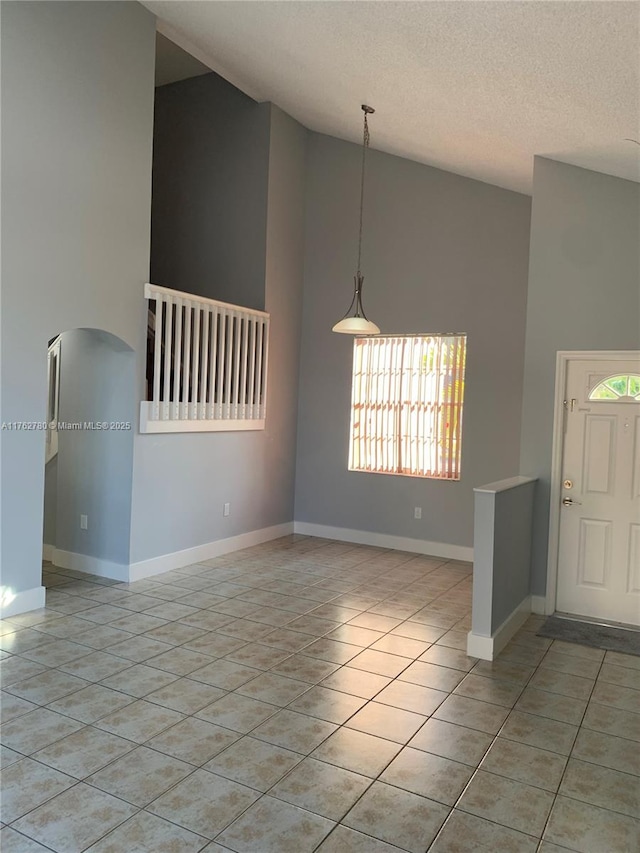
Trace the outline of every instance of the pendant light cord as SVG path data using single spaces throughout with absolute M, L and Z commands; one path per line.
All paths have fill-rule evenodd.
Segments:
M 361 175 L 358 246 L 357 272 L 354 278 L 354 287 L 352 300 L 346 313 L 342 319 L 332 327 L 332 331 L 345 334 L 368 335 L 376 335 L 380 333 L 379 327 L 367 318 L 362 305 L 362 288 L 364 279 L 361 272 L 364 199 L 365 171 L 367 150 L 370 140 L 368 121 L 368 115 L 376 111 L 365 103 L 361 105 L 364 115 Z
M 362 152 L 361 183 L 360 206 L 358 249 L 357 274 L 359 278 L 361 274 L 361 262 L 362 244 L 363 222 L 364 193 L 365 177 L 365 169 L 366 153 L 370 139 L 367 116 L 367 110 L 363 107 L 365 109 L 364 120 L 363 145 Z

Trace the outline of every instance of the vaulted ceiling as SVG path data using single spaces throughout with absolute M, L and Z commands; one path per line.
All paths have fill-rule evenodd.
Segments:
M 198 0 L 151 0 L 143 4 L 158 17 L 159 30 L 257 101 L 271 100 L 310 129 L 355 142 L 361 141 L 361 103 L 369 103 L 377 109 L 370 121 L 372 147 L 516 191 L 530 193 L 534 154 L 636 181 L 640 180 L 640 145 L 624 139 L 640 140 L 640 2 L 561 0 L 557 2 L 521 2 L 517 0 L 426 0 L 422 2 L 283 0 Z

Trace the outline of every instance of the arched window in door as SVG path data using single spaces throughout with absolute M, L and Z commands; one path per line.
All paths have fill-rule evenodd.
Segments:
M 589 394 L 589 400 L 600 401 L 607 401 L 630 402 L 640 401 L 640 376 L 633 374 L 623 374 L 611 376 L 601 381 L 593 388 Z

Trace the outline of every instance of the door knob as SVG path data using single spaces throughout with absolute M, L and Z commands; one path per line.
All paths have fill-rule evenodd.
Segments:
M 581 503 L 577 501 L 570 497 L 566 497 L 562 499 L 562 505 L 566 507 L 570 507 L 574 505 L 574 504 L 579 505 L 581 505 Z

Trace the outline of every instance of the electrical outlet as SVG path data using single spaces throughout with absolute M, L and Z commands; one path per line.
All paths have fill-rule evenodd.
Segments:
M 84 530 L 88 530 L 88 516 L 84 514 L 80 514 L 80 528 Z
M 223 504 L 223 516 L 227 518 L 230 514 L 230 503 L 227 502 Z
M 422 518 L 422 508 L 420 507 L 414 507 L 414 519 L 418 520 Z

